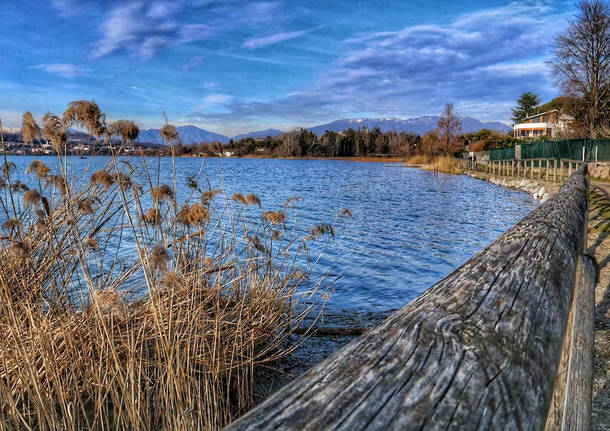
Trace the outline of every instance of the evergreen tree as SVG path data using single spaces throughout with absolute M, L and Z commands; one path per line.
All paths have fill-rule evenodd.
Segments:
M 530 92 L 524 92 L 517 100 L 517 107 L 512 110 L 513 115 L 512 119 L 516 124 L 521 122 L 525 118 L 535 113 L 535 107 L 541 103 L 538 95 Z

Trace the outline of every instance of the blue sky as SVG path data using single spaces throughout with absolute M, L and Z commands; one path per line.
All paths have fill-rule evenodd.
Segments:
M 110 119 L 134 119 L 143 129 L 163 124 L 162 109 L 174 125 L 193 124 L 228 136 L 271 127 L 285 129 L 295 126 L 309 126 L 342 118 L 361 117 L 409 117 L 440 113 L 445 103 L 453 102 L 458 113 L 484 120 L 509 121 L 514 100 L 524 91 L 534 91 L 547 100 L 558 94 L 544 61 L 549 58 L 553 36 L 564 29 L 574 12 L 574 2 L 442 1 L 330 1 L 98 0 L 4 0 L 0 14 L 3 27 L 0 37 L 0 114 L 8 127 L 19 127 L 22 113 L 30 109 L 38 118 L 48 110 L 60 114 L 71 100 L 94 99 Z

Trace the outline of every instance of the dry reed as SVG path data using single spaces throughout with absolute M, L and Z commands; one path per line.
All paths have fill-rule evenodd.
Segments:
M 0 313 L 3 317 L 0 326 L 0 429 L 80 430 L 85 429 L 156 429 L 170 430 L 219 429 L 253 405 L 254 368 L 286 354 L 286 343 L 293 327 L 298 326 L 315 301 L 313 292 L 295 293 L 301 279 L 286 262 L 294 262 L 295 239 L 272 242 L 282 234 L 272 225 L 287 224 L 285 211 L 264 211 L 263 219 L 239 220 L 241 227 L 232 225 L 231 217 L 223 218 L 232 208 L 216 211 L 206 206 L 220 191 L 212 190 L 202 193 L 201 202 L 186 202 L 178 212 L 165 205 L 166 201 L 176 205 L 174 191 L 167 184 L 155 189 L 147 167 L 140 170 L 146 173 L 154 208 L 143 210 L 138 192 L 126 193 L 126 186 L 133 185 L 132 168 L 123 173 L 114 158 L 108 167 L 93 174 L 90 182 L 71 183 L 63 170 L 54 174 L 41 162 L 32 163 L 27 170 L 40 180 L 34 189 L 11 179 L 15 164 L 6 163 L 0 180 L 15 187 L 0 196 L 0 207 L 12 209 L 5 214 L 0 247 Z M 101 133 L 104 117 L 93 102 L 73 102 L 61 119 L 48 113 L 43 120 L 43 137 L 53 143 L 62 164 L 66 125 L 83 125 L 93 134 Z M 143 286 L 142 295 L 128 300 L 129 291 L 123 286 Z M 206 231 L 209 225 L 223 232 L 212 246 L 208 243 L 215 233 Z M 260 200 L 249 194 L 245 203 L 260 205 Z M 124 254 L 128 239 L 134 250 L 131 256 Z M 199 229 L 195 233 L 178 228 L 178 224 Z M 177 139 L 169 129 L 166 139 Z M 8 194 L 17 204 L 11 207 Z
M 409 159 L 406 164 L 409 166 L 418 166 L 423 169 L 446 173 L 461 174 L 463 170 L 458 159 L 450 156 L 437 156 L 431 158 L 427 156 L 416 155 Z

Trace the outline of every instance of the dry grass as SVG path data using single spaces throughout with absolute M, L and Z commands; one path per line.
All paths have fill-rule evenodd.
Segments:
M 459 160 L 449 156 L 441 156 L 431 157 L 423 155 L 415 155 L 408 159 L 406 163 L 407 166 L 417 166 L 427 170 L 433 170 L 439 172 L 455 174 L 461 174 L 463 171 Z
M 80 430 L 85 429 L 160 429 L 173 430 L 218 429 L 252 406 L 254 368 L 288 353 L 287 339 L 316 302 L 315 291 L 297 293 L 298 281 L 293 275 L 299 270 L 293 266 L 295 246 L 305 240 L 285 230 L 288 214 L 284 211 L 265 211 L 263 218 L 247 217 L 248 206 L 237 209 L 227 203 L 223 209 L 210 201 L 221 191 L 202 192 L 192 188 L 190 197 L 178 209 L 176 189 L 166 185 L 156 187 L 143 158 L 142 166 L 121 172 L 117 159 L 82 183 L 71 182 L 65 172 L 61 145 L 54 145 L 58 150 L 58 173 L 37 162 L 28 168 L 32 189 L 10 178 L 15 168 L 6 163 L 2 180 L 7 186 L 0 195 L 0 208 L 4 221 L 0 243 L 0 357 L 0 429 Z M 93 105 L 71 104 L 65 122 L 85 122 L 94 134 L 99 118 Z M 45 122 L 50 140 L 66 130 L 65 123 L 50 114 Z M 332 227 L 314 227 L 317 237 L 332 233 Z M 136 185 L 134 175 L 145 176 L 148 190 Z M 250 193 L 245 199 L 246 204 L 262 205 L 259 199 Z M 141 294 L 134 296 L 129 292 L 139 284 Z M 131 246 L 133 252 L 127 257 L 124 251 Z
M 424 155 L 414 155 L 407 160 L 406 164 L 411 166 L 415 166 L 426 165 L 430 163 L 431 157 Z

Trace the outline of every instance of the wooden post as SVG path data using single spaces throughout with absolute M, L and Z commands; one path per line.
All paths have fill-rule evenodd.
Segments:
M 548 183 L 549 179 L 550 171 L 550 167 L 549 162 L 551 162 L 547 159 L 545 162 L 545 179 Z
M 553 179 L 555 183 L 557 180 L 557 168 L 556 163 L 557 165 L 557 160 L 555 159 L 553 159 Z
M 512 159 L 510 163 L 511 167 L 511 176 L 514 177 L 515 175 L 515 165 L 513 160 Z
M 586 424 L 589 390 L 586 385 L 591 351 L 590 344 L 579 344 L 577 336 L 589 337 L 590 322 L 579 322 L 577 316 L 587 314 L 592 317 L 590 294 L 593 288 L 590 276 L 583 277 L 579 270 L 587 216 L 588 184 L 584 169 L 579 169 L 558 192 L 478 255 L 388 318 L 385 322 L 356 339 L 286 386 L 229 426 L 226 430 L 290 430 L 481 429 L 543 429 L 556 393 L 556 382 L 565 381 L 565 394 L 561 418 L 561 424 Z M 567 379 L 558 374 L 565 339 L 570 339 L 570 356 Z M 580 288 L 574 288 L 580 279 L 590 293 L 579 307 Z M 566 332 L 572 315 L 572 335 Z M 568 429 L 588 429 L 569 425 Z M 577 350 L 587 351 L 581 358 Z

